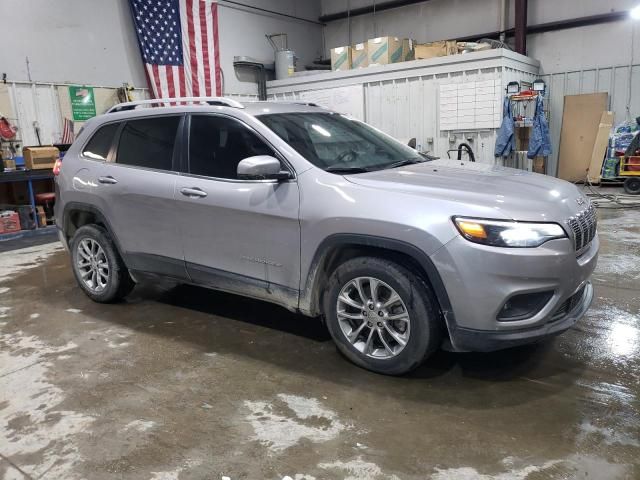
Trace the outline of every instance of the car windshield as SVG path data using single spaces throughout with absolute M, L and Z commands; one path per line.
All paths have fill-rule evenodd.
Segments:
M 424 161 L 429 158 L 404 145 L 361 121 L 336 113 L 304 112 L 306 113 L 285 113 L 259 115 L 259 119 L 300 154 L 316 166 L 330 172 L 339 173 L 358 173 L 395 167 Z

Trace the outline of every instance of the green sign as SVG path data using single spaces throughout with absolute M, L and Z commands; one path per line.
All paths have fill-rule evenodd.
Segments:
M 70 86 L 69 91 L 72 113 L 74 121 L 85 121 L 97 115 L 96 112 L 94 92 L 92 87 L 74 86 Z

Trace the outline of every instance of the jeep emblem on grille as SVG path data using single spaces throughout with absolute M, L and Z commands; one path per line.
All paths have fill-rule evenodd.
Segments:
M 577 200 L 576 201 L 579 206 L 581 206 L 585 204 L 585 202 L 584 198 L 580 197 L 579 197 L 575 199 Z

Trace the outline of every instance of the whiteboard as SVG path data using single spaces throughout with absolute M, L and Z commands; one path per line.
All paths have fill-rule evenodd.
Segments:
M 360 120 L 364 121 L 364 90 L 363 85 L 354 85 L 350 86 L 340 87 L 329 89 L 324 89 L 301 92 L 298 95 L 298 99 L 303 101 L 315 103 L 321 106 L 340 113 L 350 115 Z

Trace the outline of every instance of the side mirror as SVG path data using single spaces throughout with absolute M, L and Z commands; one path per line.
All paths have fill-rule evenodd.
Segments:
M 257 180 L 270 179 L 283 180 L 291 178 L 291 174 L 287 171 L 282 171 L 280 161 L 272 156 L 266 155 L 260 155 L 246 158 L 240 161 L 237 167 L 237 178 L 247 180 Z

